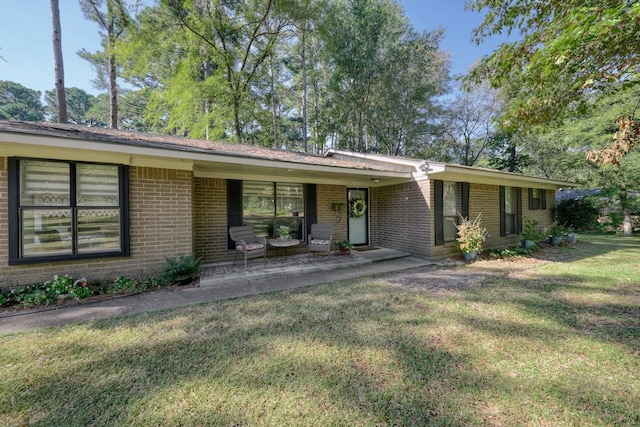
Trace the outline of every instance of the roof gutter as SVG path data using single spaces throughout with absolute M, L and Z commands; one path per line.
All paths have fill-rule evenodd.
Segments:
M 4 131 L 0 140 L 0 155 L 25 156 L 43 158 L 54 158 L 61 155 L 60 150 L 64 150 L 64 156 L 71 160 L 86 160 L 86 156 L 82 151 L 99 152 L 103 154 L 100 160 L 132 165 L 163 167 L 158 166 L 158 162 L 151 164 L 142 160 L 150 158 L 161 159 L 160 164 L 164 164 L 168 168 L 174 168 L 182 170 L 193 170 L 194 162 L 218 163 L 292 170 L 347 174 L 358 176 L 368 176 L 372 175 L 391 178 L 410 179 L 411 175 L 405 172 L 386 171 L 375 167 L 358 169 L 340 166 L 314 164 L 280 160 L 271 160 L 233 154 L 207 153 L 204 149 L 188 150 L 159 147 L 138 146 L 124 142 L 93 141 L 84 139 L 54 136 L 48 135 L 44 136 L 25 133 L 17 133 Z M 17 150 L 15 144 L 21 144 Z

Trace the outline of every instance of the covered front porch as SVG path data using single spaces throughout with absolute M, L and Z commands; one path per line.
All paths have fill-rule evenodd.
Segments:
M 246 270 L 242 261 L 234 265 L 231 261 L 204 264 L 200 280 L 200 287 L 228 288 L 235 292 L 239 286 L 244 286 L 259 282 L 269 290 L 277 290 L 286 288 L 288 280 L 293 277 L 326 273 L 328 276 L 331 272 L 338 271 L 352 270 L 359 275 L 366 270 L 385 272 L 384 268 L 371 269 L 371 266 L 383 267 L 387 261 L 394 261 L 394 265 L 399 265 L 405 268 L 411 268 L 435 264 L 434 261 L 413 257 L 409 253 L 387 248 L 369 246 L 351 251 L 351 255 L 345 256 L 340 255 L 333 251 L 328 255 L 300 253 L 278 258 L 270 257 L 264 259 L 260 258 L 249 260 Z

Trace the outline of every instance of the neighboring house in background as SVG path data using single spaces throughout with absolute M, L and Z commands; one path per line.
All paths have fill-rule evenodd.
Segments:
M 376 155 L 331 150 L 324 156 L 249 146 L 107 129 L 49 123 L 0 121 L 0 288 L 45 281 L 57 273 L 94 279 L 111 279 L 119 275 L 137 277 L 154 274 L 164 263 L 165 257 L 180 254 L 195 254 L 206 263 L 233 259 L 234 252 L 227 228 L 236 225 L 251 225 L 258 234 L 273 236 L 278 225 L 289 225 L 298 239 L 304 240 L 313 223 L 333 223 L 335 241 L 348 237 L 356 245 L 374 245 L 407 251 L 418 257 L 439 258 L 457 254 L 455 239 L 457 212 L 473 218 L 482 212 L 482 222 L 490 234 L 488 247 L 501 247 L 517 243 L 524 218 L 535 218 L 541 227 L 551 224 L 556 188 L 571 187 L 570 183 L 476 168 Z

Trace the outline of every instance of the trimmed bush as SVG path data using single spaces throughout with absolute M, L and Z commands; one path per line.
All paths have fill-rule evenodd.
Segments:
M 559 202 L 556 207 L 556 217 L 557 223 L 577 231 L 593 230 L 598 228 L 598 219 L 600 212 L 593 199 L 589 198 L 576 198 L 574 199 L 566 199 Z

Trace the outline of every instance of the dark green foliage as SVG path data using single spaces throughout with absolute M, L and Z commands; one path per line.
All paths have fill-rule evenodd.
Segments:
M 197 279 L 201 271 L 201 259 L 191 255 L 179 255 L 172 257 L 167 257 L 165 266 L 159 275 L 138 279 L 127 278 L 123 276 L 117 277 L 114 282 L 105 286 L 97 282 L 91 284 L 83 277 L 77 280 L 67 275 L 62 276 L 57 275 L 51 280 L 9 290 L 0 290 L 0 307 L 19 306 L 25 308 L 43 305 L 48 305 L 73 298 L 79 300 L 94 295 L 112 295 L 136 293 L 168 285 L 186 285 Z
M 184 285 L 193 282 L 199 275 L 201 271 L 201 259 L 191 255 L 177 255 L 179 256 L 168 257 L 164 260 L 166 261 L 165 266 L 159 277 L 161 281 L 167 284 L 175 284 Z
M 76 124 L 87 124 L 96 125 L 95 117 L 89 116 L 89 111 L 96 101 L 96 97 L 79 88 L 73 87 L 71 88 L 65 88 L 65 95 L 67 107 L 67 123 Z M 45 108 L 50 121 L 58 121 L 58 107 L 55 89 L 50 91 L 45 91 L 44 98 L 46 106 Z
M 354 249 L 354 247 L 352 243 L 347 239 L 343 239 L 336 242 L 336 243 L 339 248 L 345 250 L 349 250 Z
M 0 81 L 0 119 L 7 120 L 40 121 L 44 119 L 44 114 L 45 110 L 40 100 L 41 93 L 16 83 L 9 81 Z
M 56 275 L 53 279 L 42 283 L 34 284 L 10 290 L 3 290 L 0 299 L 0 305 L 4 306 L 19 305 L 26 307 L 31 307 L 39 305 L 49 305 L 58 301 L 70 298 L 81 299 L 89 297 L 93 294 L 93 289 L 87 284 L 87 280 L 83 278 L 74 281 L 69 275 L 62 276 Z
M 539 250 L 539 248 L 536 244 L 528 248 L 516 247 L 511 247 L 493 250 L 489 254 L 491 258 L 518 258 L 525 257 Z
M 114 282 L 110 284 L 106 290 L 106 293 L 110 295 L 137 293 L 162 286 L 164 283 L 159 278 L 155 277 L 136 279 L 127 278 L 123 276 L 118 276 Z
M 578 231 L 591 230 L 597 228 L 600 211 L 592 198 L 576 198 L 574 199 L 566 199 L 559 202 L 556 207 L 556 216 L 557 222 Z

